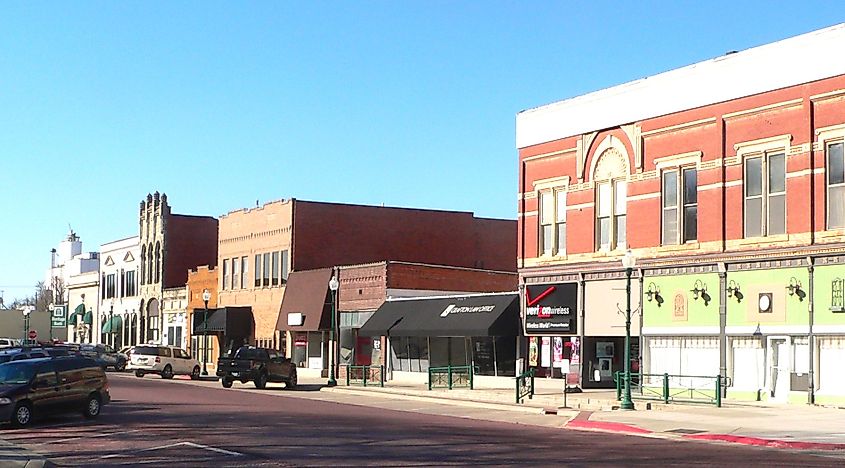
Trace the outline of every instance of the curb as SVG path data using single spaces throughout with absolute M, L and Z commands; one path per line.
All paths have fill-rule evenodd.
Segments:
M 519 405 L 485 401 L 473 400 L 458 400 L 425 395 L 400 392 L 386 392 L 374 390 L 369 391 L 360 389 L 337 386 L 338 387 L 324 387 L 319 390 L 322 392 L 333 392 L 346 393 L 358 395 L 375 396 L 386 398 L 401 399 L 418 401 L 435 402 L 442 404 L 489 409 L 510 411 L 534 414 L 550 414 L 545 411 L 548 409 L 541 406 L 525 405 Z
M 602 421 L 594 421 L 579 419 L 571 419 L 564 427 L 570 429 L 603 432 L 629 434 L 639 435 L 642 434 L 653 434 L 653 431 L 632 425 L 621 423 Z
M 845 444 L 814 442 L 788 441 L 747 436 L 724 434 L 711 434 L 692 434 L 683 436 L 684 438 L 697 440 L 710 441 L 719 441 L 729 443 L 774 448 L 796 450 L 815 450 L 832 451 L 845 450 Z
M 0 439 L 0 467 L 7 468 L 5 467 L 40 468 L 55 468 L 57 465 L 42 455 L 8 441 Z

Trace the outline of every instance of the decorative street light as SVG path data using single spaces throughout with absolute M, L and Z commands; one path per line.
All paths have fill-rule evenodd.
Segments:
M 624 358 L 624 393 L 620 408 L 624 410 L 634 410 L 635 408 L 631 396 L 631 358 L 630 354 L 631 350 L 630 342 L 631 338 L 631 282 L 632 270 L 636 262 L 636 258 L 629 248 L 622 259 L 622 264 L 625 269 L 626 279 L 626 320 L 625 324 L 626 328 Z
M 339 287 L 339 283 L 334 273 L 329 282 L 329 287 L 331 291 L 331 296 L 332 306 L 331 313 L 330 348 L 329 352 L 330 368 L 330 375 L 327 384 L 329 386 L 336 386 L 337 382 L 335 378 L 335 358 L 334 353 L 335 343 L 336 311 L 336 293 Z
M 208 332 L 207 328 L 208 308 L 208 303 L 211 298 L 211 294 L 208 289 L 204 289 L 202 294 L 202 298 L 204 303 L 204 310 L 203 333 L 203 366 L 202 375 L 207 376 L 208 374 L 207 368 L 208 352 Z
M 30 327 L 30 316 L 31 312 L 36 308 L 32 306 L 25 306 L 22 308 L 22 312 L 24 320 L 24 339 L 23 344 L 29 344 L 29 336 L 28 338 Z

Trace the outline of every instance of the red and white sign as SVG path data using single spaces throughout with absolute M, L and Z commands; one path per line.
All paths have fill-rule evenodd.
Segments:
M 30 330 L 28 334 L 29 339 L 33 339 L 33 340 L 37 338 L 37 331 L 35 330 Z

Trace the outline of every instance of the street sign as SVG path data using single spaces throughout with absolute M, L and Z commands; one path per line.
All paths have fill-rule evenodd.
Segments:
M 51 316 L 51 326 L 54 328 L 66 327 L 67 326 L 64 306 L 54 306 Z
M 37 331 L 35 330 L 30 330 L 28 335 L 29 339 L 33 340 L 37 338 Z

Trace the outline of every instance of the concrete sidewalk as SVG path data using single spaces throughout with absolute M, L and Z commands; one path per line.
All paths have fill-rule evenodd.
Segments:
M 780 405 L 724 400 L 722 409 L 709 405 L 669 403 L 635 399 L 636 411 L 619 410 L 615 390 L 587 391 L 564 396 L 560 380 L 536 379 L 534 397 L 517 404 L 515 384 L 513 388 L 441 389 L 428 390 L 425 385 L 386 383 L 385 387 L 371 386 L 345 386 L 343 381 L 338 387 L 322 389 L 325 391 L 350 392 L 397 398 L 430 399 L 464 405 L 492 405 L 517 411 L 557 413 L 570 417 L 566 427 L 572 429 L 638 434 L 656 437 L 682 438 L 735 443 L 801 450 L 828 451 L 845 456 L 845 409 L 799 405 Z

